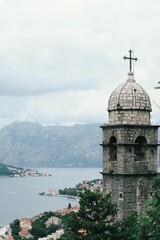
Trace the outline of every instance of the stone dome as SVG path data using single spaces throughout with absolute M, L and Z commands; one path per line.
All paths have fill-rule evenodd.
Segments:
M 152 111 L 151 106 L 151 102 L 149 96 L 145 90 L 134 80 L 134 76 L 132 72 L 128 73 L 128 78 L 126 82 L 118 86 L 112 93 L 109 99 L 108 106 L 108 110 L 109 112 L 117 110 L 145 110 L 150 112 Z

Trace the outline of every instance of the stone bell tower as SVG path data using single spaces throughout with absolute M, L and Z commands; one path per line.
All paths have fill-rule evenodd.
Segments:
M 158 125 L 151 125 L 150 120 L 151 104 L 150 99 L 146 91 L 135 81 L 133 72 L 132 71 L 132 61 L 138 58 L 132 58 L 132 52 L 130 49 L 130 56 L 123 59 L 129 59 L 130 65 L 130 69 L 127 80 L 116 88 L 112 93 L 109 99 L 108 105 L 109 123 L 101 126 L 103 133 L 102 145 L 103 149 L 103 188 L 104 194 L 111 192 L 113 200 L 117 205 L 119 210 L 119 217 L 122 218 L 130 211 L 135 211 L 142 212 L 144 209 L 144 201 L 152 195 L 151 182 L 153 178 L 157 175 L 157 151 Z

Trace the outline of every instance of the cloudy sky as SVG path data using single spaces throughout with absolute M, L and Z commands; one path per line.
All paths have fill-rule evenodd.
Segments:
M 107 101 L 112 91 L 120 84 L 126 81 L 129 68 L 129 62 L 123 60 L 123 56 L 128 54 L 129 48 L 134 49 L 134 54 L 138 59 L 134 66 L 135 72 L 135 80 L 149 93 L 152 103 L 152 123 L 160 123 L 160 109 L 156 105 L 160 105 L 160 90 L 154 89 L 160 79 L 160 0 L 100 0 L 0 0 L 0 127 L 5 125 L 14 121 L 29 121 L 38 122 L 43 125 L 60 124 L 64 124 L 69 125 L 75 123 L 97 122 L 102 123 L 107 122 Z

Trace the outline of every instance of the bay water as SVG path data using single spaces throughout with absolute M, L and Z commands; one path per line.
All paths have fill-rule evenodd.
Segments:
M 102 175 L 99 173 L 103 170 L 100 168 L 42 168 L 37 170 L 41 172 L 50 174 L 53 176 L 45 177 L 18 177 L 20 178 L 2 177 L 0 179 L 0 226 L 4 226 L 10 223 L 14 220 L 18 218 L 27 217 L 31 217 L 41 213 L 45 211 L 53 211 L 58 209 L 62 209 L 68 206 L 68 202 L 73 206 L 78 204 L 74 199 L 58 196 L 51 197 L 49 196 L 40 196 L 39 193 L 42 192 L 46 192 L 50 189 L 58 190 L 59 189 L 63 189 L 66 187 L 73 187 L 84 180 L 101 179 Z

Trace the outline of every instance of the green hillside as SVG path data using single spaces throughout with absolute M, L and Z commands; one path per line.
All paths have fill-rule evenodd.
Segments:
M 0 176 L 12 176 L 17 173 L 18 170 L 22 170 L 22 168 L 19 168 L 4 164 L 0 163 Z

